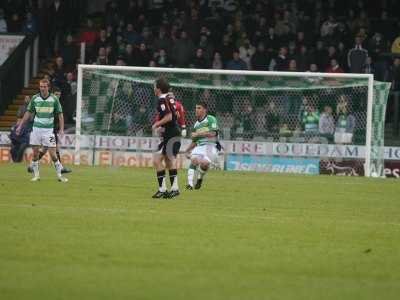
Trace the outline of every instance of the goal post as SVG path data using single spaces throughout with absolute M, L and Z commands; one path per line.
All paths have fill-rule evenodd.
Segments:
M 177 99 L 181 100 L 186 109 L 189 129 L 195 120 L 194 109 L 196 101 L 202 100 L 208 103 L 210 113 L 215 114 L 220 124 L 220 137 L 224 143 L 233 147 L 240 142 L 258 142 L 266 151 L 259 153 L 245 153 L 254 156 L 251 160 L 254 164 L 268 156 L 300 161 L 307 158 L 317 158 L 321 164 L 343 160 L 356 162 L 366 176 L 381 174 L 384 156 L 384 126 L 386 106 L 390 84 L 375 81 L 372 74 L 347 74 L 253 71 L 214 70 L 86 65 L 78 65 L 78 77 L 75 143 L 75 163 L 79 165 L 83 149 L 90 152 L 95 163 L 99 141 L 108 136 L 157 138 L 151 130 L 151 123 L 154 119 L 156 99 L 153 92 L 153 85 L 156 79 L 162 76 L 168 80 Z M 124 145 L 114 145 L 112 151 L 149 151 L 150 148 L 143 149 Z M 225 155 L 236 154 L 232 149 L 226 149 Z M 281 153 L 277 150 L 285 148 L 293 150 Z

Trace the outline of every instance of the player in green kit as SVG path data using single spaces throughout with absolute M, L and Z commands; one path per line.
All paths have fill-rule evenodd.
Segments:
M 187 157 L 191 159 L 191 163 L 188 170 L 188 183 L 186 188 L 189 190 L 196 189 L 200 189 L 202 185 L 203 179 L 210 166 L 210 164 L 216 160 L 220 146 L 218 139 L 218 125 L 215 117 L 207 113 L 207 104 L 204 102 L 200 102 L 196 105 L 195 112 L 197 120 L 194 125 L 192 135 L 191 133 L 192 142 L 185 152 Z M 194 184 L 195 170 L 198 170 L 198 177 L 195 187 Z
M 54 114 L 56 114 L 59 120 L 59 135 L 63 135 L 64 131 L 64 121 L 61 104 L 56 96 L 49 92 L 49 81 L 43 78 L 40 82 L 40 93 L 33 96 L 27 107 L 27 109 L 16 131 L 17 135 L 19 135 L 24 124 L 27 121 L 34 115 L 33 128 L 30 138 L 30 143 L 33 149 L 33 158 L 32 165 L 34 176 L 31 181 L 40 181 L 39 168 L 39 150 L 40 146 L 47 147 L 55 166 L 58 179 L 61 182 L 68 182 L 67 178 L 63 177 L 61 173 L 62 166 L 56 155 L 56 139 L 54 133 Z

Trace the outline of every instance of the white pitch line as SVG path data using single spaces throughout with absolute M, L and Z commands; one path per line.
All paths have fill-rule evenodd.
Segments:
M 106 208 L 84 207 L 58 206 L 35 204 L 14 204 L 0 203 L 0 206 L 6 207 L 25 208 L 36 209 L 40 208 L 57 210 L 58 209 L 64 209 L 81 212 L 84 211 L 111 213 L 119 214 L 123 213 L 127 213 L 130 211 L 128 209 Z M 282 215 L 278 217 L 269 215 L 265 216 L 253 215 L 224 214 L 223 214 L 213 213 L 208 216 L 220 218 L 243 219 L 270 220 L 278 221 L 281 223 L 283 223 L 285 219 Z M 363 225 L 381 225 L 400 226 L 400 223 L 388 222 L 359 222 L 355 220 L 342 220 L 335 223 L 351 223 Z M 150 209 L 146 210 L 140 209 L 131 209 L 137 213 L 153 213 L 170 214 L 174 214 L 187 213 L 188 211 L 175 212 L 169 211 L 157 211 Z M 301 219 L 294 217 L 287 217 L 286 219 Z M 267 212 L 274 209 L 268 209 Z

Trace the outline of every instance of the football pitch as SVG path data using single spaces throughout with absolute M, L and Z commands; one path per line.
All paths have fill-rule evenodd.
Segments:
M 153 169 L 74 167 L 67 184 L 57 182 L 53 168 L 41 166 L 42 182 L 32 183 L 24 165 L 1 164 L 0 169 L 0 299 L 260 299 L 399 299 L 400 291 L 400 186 L 398 181 L 349 177 L 305 176 L 212 171 L 206 177 L 201 191 L 184 191 L 185 178 L 180 171 L 181 196 L 172 200 L 155 200 L 150 198 L 157 188 Z

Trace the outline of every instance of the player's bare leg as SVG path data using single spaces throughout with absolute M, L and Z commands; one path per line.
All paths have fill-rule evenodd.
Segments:
M 47 153 L 48 149 L 48 147 L 41 147 L 39 151 L 39 162 L 43 156 Z M 56 147 L 56 154 L 57 158 L 61 164 L 61 160 L 60 153 L 59 145 L 57 142 Z M 62 174 L 67 173 L 71 173 L 72 171 L 71 169 L 67 168 L 62 165 L 62 170 L 61 172 Z M 30 166 L 28 166 L 27 170 L 29 173 L 33 173 L 33 169 L 31 164 Z
M 179 189 L 178 181 L 177 164 L 177 158 L 171 155 L 167 156 L 165 160 L 167 168 L 168 167 L 171 186 L 171 190 L 167 197 L 170 198 L 176 197 L 180 194 Z
M 46 147 L 40 147 L 38 151 L 39 151 L 38 157 L 38 161 L 40 161 L 43 156 L 45 155 L 48 150 L 48 148 Z M 31 164 L 32 165 L 28 166 L 27 170 L 29 173 L 33 173 L 33 165 Z M 33 161 L 32 162 L 33 164 Z
M 199 173 L 198 178 L 195 187 L 195 189 L 200 189 L 202 184 L 203 179 L 205 175 L 209 168 L 210 163 L 209 162 L 209 161 L 205 159 L 201 159 L 203 160 L 200 160 L 199 169 L 198 167 Z
M 167 191 L 166 186 L 165 174 L 166 174 L 165 170 L 164 161 L 164 155 L 161 153 L 159 153 L 158 152 L 153 154 L 153 163 L 156 170 L 157 178 L 158 183 L 159 187 L 158 191 L 151 197 L 154 198 L 161 198 L 165 196 Z
M 62 169 L 62 165 L 60 161 L 58 159 L 56 153 L 56 148 L 54 147 L 52 147 L 48 149 L 50 155 L 55 167 L 58 179 L 61 182 L 68 182 L 68 179 L 62 176 L 62 172 L 61 174 Z
M 191 163 L 188 170 L 188 176 L 187 180 L 188 184 L 187 183 L 186 189 L 191 190 L 193 190 L 194 186 L 194 180 L 197 168 L 199 164 L 199 160 L 196 156 L 191 159 Z
M 33 146 L 33 159 L 31 165 L 32 163 L 32 168 L 34 176 L 31 180 L 32 181 L 38 181 L 40 180 L 39 167 L 39 146 Z
M 57 141 L 56 146 L 56 155 L 59 162 L 61 163 L 61 159 L 60 152 L 59 144 Z M 61 172 L 62 174 L 67 173 L 71 173 L 72 171 L 71 169 L 67 168 L 66 167 L 62 165 L 62 170 Z

